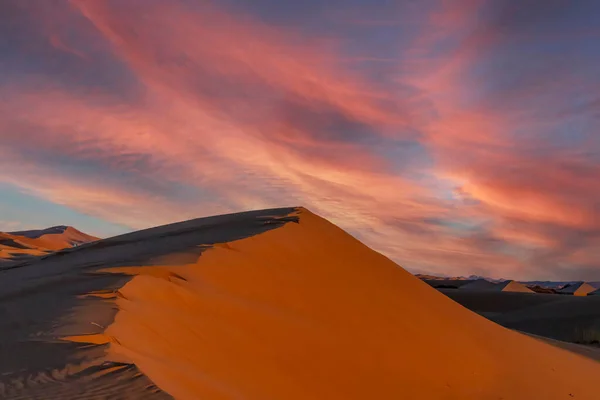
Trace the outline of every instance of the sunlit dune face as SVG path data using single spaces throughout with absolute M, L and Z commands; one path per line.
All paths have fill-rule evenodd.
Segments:
M 111 300 L 119 310 L 113 321 L 102 334 L 64 338 L 83 343 L 109 343 L 106 358 L 131 361 L 160 388 L 176 398 L 187 399 L 199 398 L 341 398 L 348 399 L 409 397 L 422 399 L 507 397 L 526 399 L 535 396 L 560 400 L 567 388 L 585 399 L 595 392 L 590 378 L 599 366 L 594 362 L 501 327 L 460 306 L 409 274 L 388 259 L 364 246 L 343 231 L 305 209 L 292 213 L 296 220 L 265 232 L 205 249 L 197 260 L 181 264 L 167 254 L 162 259 L 164 264 L 107 268 L 102 272 L 128 274 L 132 278 L 115 292 Z M 525 287 L 513 282 L 511 290 L 528 291 Z M 216 221 L 212 229 L 224 229 Z
M 19 24 L 6 25 L 5 37 L 26 38 L 7 47 L 7 62 L 0 67 L 0 114 L 0 181 L 43 199 L 110 221 L 137 228 L 205 215 L 245 209 L 302 204 L 335 221 L 372 246 L 414 271 L 493 274 L 514 273 L 516 278 L 563 271 L 571 259 L 574 275 L 580 266 L 588 272 L 592 247 L 575 245 L 574 237 L 591 239 L 600 222 L 596 216 L 600 190 L 596 181 L 600 144 L 596 136 L 598 104 L 593 20 L 594 6 L 582 4 L 569 10 L 559 5 L 540 10 L 529 2 L 520 8 L 505 2 L 477 0 L 428 2 L 417 7 L 408 2 L 365 6 L 311 2 L 301 9 L 275 2 L 150 1 L 141 6 L 135 1 L 70 0 L 57 2 L 53 7 L 11 1 L 1 7 Z M 526 233 L 508 227 L 515 218 L 529 223 Z

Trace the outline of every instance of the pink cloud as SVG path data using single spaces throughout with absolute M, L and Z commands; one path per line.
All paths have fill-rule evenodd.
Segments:
M 569 248 L 568 240 L 553 237 L 558 226 L 570 231 L 598 229 L 595 211 L 597 165 L 563 149 L 549 148 L 542 152 L 539 135 L 515 143 L 515 132 L 524 126 L 538 130 L 549 121 L 532 120 L 533 108 L 514 113 L 517 103 L 572 84 L 566 74 L 551 85 L 540 81 L 539 92 L 522 88 L 494 101 L 477 101 L 478 81 L 470 75 L 471 68 L 493 47 L 507 40 L 498 29 L 473 29 L 482 1 L 440 2 L 403 56 L 403 67 L 393 79 L 382 84 L 349 65 L 339 39 L 307 36 L 290 27 L 270 26 L 250 16 L 202 2 L 192 6 L 176 1 L 147 3 L 142 14 L 131 9 L 131 3 L 118 1 L 71 0 L 71 12 L 88 21 L 77 25 L 83 36 L 99 36 L 140 86 L 122 98 L 107 90 L 73 88 L 40 78 L 33 84 L 17 80 L 0 88 L 0 131 L 19 133 L 3 136 L 0 146 L 0 180 L 19 186 L 33 194 L 102 218 L 137 228 L 215 213 L 273 206 L 305 205 L 354 233 L 369 244 L 409 266 L 435 272 L 497 272 L 516 274 L 530 267 L 521 250 L 534 252 L 552 247 Z M 381 154 L 401 140 L 418 140 L 433 162 L 397 167 L 398 160 Z M 63 42 L 63 30 L 48 29 L 49 40 L 58 51 L 80 53 Z M 585 247 L 573 253 L 573 260 L 589 260 Z M 450 35 L 455 44 L 440 52 Z M 529 223 L 515 228 L 515 220 Z
M 329 55 L 337 52 L 328 41 L 299 37 L 290 32 L 274 29 L 255 22 L 249 18 L 228 14 L 204 2 L 198 12 L 193 12 L 178 1 L 148 7 L 145 12 L 146 19 L 137 18 L 134 14 L 109 5 L 102 1 L 82 1 L 72 0 L 73 4 L 112 42 L 116 50 L 136 71 L 145 83 L 155 89 L 168 91 L 177 90 L 179 95 L 197 97 L 191 91 L 198 82 L 197 71 L 218 75 L 226 79 L 233 79 L 243 85 L 254 82 L 284 90 L 306 101 L 319 101 L 337 108 L 346 115 L 363 122 L 377 124 L 397 124 L 403 122 L 402 115 L 381 108 L 381 102 L 386 101 L 397 104 L 398 99 L 385 92 L 375 90 L 349 73 L 339 69 Z M 208 102 L 204 106 L 209 107 L 214 103 Z M 249 107 L 244 103 L 240 107 Z
M 516 86 L 497 95 L 482 97 L 475 91 L 486 84 L 473 73 L 475 65 L 509 39 L 494 23 L 479 22 L 484 30 L 473 30 L 475 11 L 482 2 L 448 3 L 453 10 L 434 16 L 426 34 L 416 40 L 412 52 L 418 61 L 431 46 L 447 40 L 446 33 L 471 32 L 446 52 L 435 55 L 444 61 L 442 68 L 435 62 L 431 68 L 418 67 L 407 80 L 420 89 L 437 116 L 419 121 L 427 146 L 435 156 L 437 176 L 454 182 L 466 196 L 479 203 L 461 216 L 486 220 L 486 233 L 512 247 L 512 256 L 490 260 L 480 260 L 491 269 L 493 264 L 504 270 L 520 271 L 525 268 L 534 273 L 549 273 L 536 263 L 543 253 L 552 253 L 551 257 L 544 257 L 545 268 L 553 268 L 557 265 L 576 265 L 594 257 L 595 252 L 587 243 L 600 228 L 600 220 L 597 215 L 600 187 L 594 178 L 600 172 L 598 162 L 586 154 L 599 147 L 595 136 L 588 135 L 576 149 L 558 146 L 548 136 L 566 116 L 556 115 L 560 102 L 569 96 L 594 92 L 593 84 L 581 80 L 567 63 L 557 62 L 535 69 L 535 75 L 527 77 L 527 85 Z M 527 225 L 515 228 L 510 225 L 515 219 L 527 221 Z M 461 243 L 453 242 L 449 248 L 460 249 Z M 470 243 L 467 248 L 477 249 L 477 243 Z M 476 262 L 477 256 L 473 254 L 470 263 Z M 485 251 L 486 256 L 494 256 L 493 252 Z

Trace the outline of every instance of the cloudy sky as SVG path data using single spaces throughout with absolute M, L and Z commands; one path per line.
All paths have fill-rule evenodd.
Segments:
M 0 230 L 22 229 L 68 223 L 94 235 L 107 236 L 164 223 L 225 212 L 301 204 L 334 222 L 413 272 L 489 275 L 496 278 L 600 279 L 600 4 L 594 0 L 309 0 L 290 2 L 278 0 L 4 0 L 0 2 Z

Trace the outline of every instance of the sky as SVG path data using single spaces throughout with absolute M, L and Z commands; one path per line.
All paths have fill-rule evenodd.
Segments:
M 600 45 L 600 3 L 594 0 L 308 0 L 297 2 L 274 0 L 3 0 L 0 4 L 0 232 L 65 224 L 101 237 L 192 218 L 237 211 L 284 206 L 303 206 L 335 223 L 412 272 L 531 279 L 600 280 Z

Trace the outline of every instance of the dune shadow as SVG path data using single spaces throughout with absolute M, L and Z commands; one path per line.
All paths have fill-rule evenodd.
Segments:
M 282 208 L 224 215 L 192 220 L 139 231 L 63 250 L 43 256 L 3 263 L 0 267 L 0 363 L 0 398 L 4 389 L 17 379 L 27 380 L 24 375 L 47 374 L 64 369 L 66 365 L 81 363 L 97 356 L 97 351 L 103 351 L 102 346 L 88 346 L 62 341 L 61 337 L 72 335 L 88 335 L 100 333 L 112 323 L 118 310 L 113 302 L 105 299 L 83 296 L 91 292 L 115 291 L 127 283 L 132 277 L 128 275 L 96 272 L 114 267 L 138 265 L 155 265 L 169 263 L 187 263 L 196 261 L 202 252 L 216 244 L 245 238 L 278 228 L 290 222 L 299 222 L 298 217 L 291 215 L 296 208 Z M 146 387 L 153 384 L 148 380 Z
M 559 348 L 565 350 L 569 351 L 593 360 L 600 363 L 600 346 L 594 346 L 565 342 L 553 339 L 524 332 L 518 332 L 531 337 L 535 339 Z

